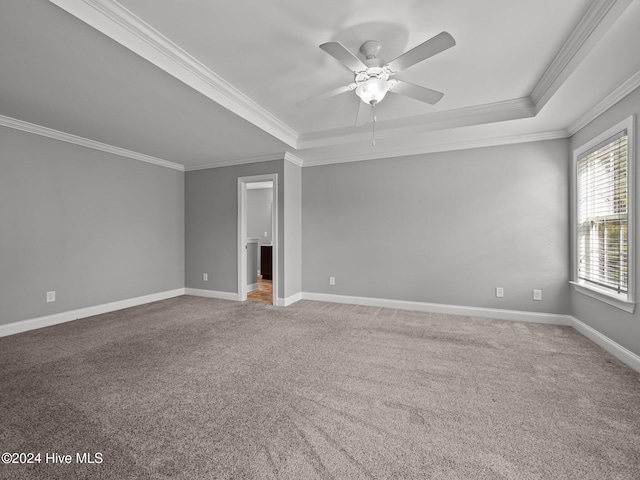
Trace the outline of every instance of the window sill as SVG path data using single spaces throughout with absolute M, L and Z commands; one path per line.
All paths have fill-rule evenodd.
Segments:
M 625 311 L 629 313 L 633 313 L 635 308 L 635 303 L 617 297 L 602 290 L 598 289 L 579 283 L 570 280 L 570 284 L 572 284 L 577 292 L 598 300 Z

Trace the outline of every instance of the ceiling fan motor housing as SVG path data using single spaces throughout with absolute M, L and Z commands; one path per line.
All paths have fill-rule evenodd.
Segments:
M 373 79 L 388 80 L 389 74 L 384 68 L 380 67 L 368 67 L 365 71 L 359 72 L 355 74 L 355 81 L 358 85 L 368 80 Z

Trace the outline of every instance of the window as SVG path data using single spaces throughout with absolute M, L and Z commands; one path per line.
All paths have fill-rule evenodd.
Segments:
M 634 268 L 633 263 L 633 208 L 634 204 L 633 177 L 633 149 L 634 119 L 631 117 L 574 151 L 575 220 L 574 225 L 574 283 L 579 291 L 631 312 L 633 308 Z

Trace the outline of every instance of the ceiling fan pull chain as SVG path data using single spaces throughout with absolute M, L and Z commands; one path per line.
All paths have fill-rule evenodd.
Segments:
M 372 103 L 372 112 L 373 116 L 372 129 L 372 146 L 374 146 L 376 145 L 375 140 L 375 125 L 377 121 L 377 119 L 375 111 L 375 103 Z

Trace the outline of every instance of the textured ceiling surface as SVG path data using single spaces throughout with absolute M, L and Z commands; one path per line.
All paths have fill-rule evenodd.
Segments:
M 568 136 L 584 115 L 622 86 L 637 86 L 640 56 L 619 54 L 640 43 L 639 0 L 487 0 L 480 2 L 473 0 L 330 0 L 323 2 L 288 0 L 226 2 L 202 0 L 179 2 L 167 0 L 26 0 L 0 3 L 0 117 L 14 119 L 192 168 L 279 158 L 287 151 L 305 164 L 366 159 L 455 148 L 466 145 Z M 358 48 L 366 40 L 378 40 L 383 45 L 379 57 L 387 62 L 444 30 L 452 34 L 457 45 L 400 73 L 396 78 L 444 92 L 444 98 L 434 106 L 392 92 L 377 106 L 376 147 L 371 146 L 372 124 L 355 125 L 361 102 L 353 91 L 299 108 L 297 102 L 354 81 L 352 72 L 317 47 L 324 42 L 339 41 L 361 58 Z

